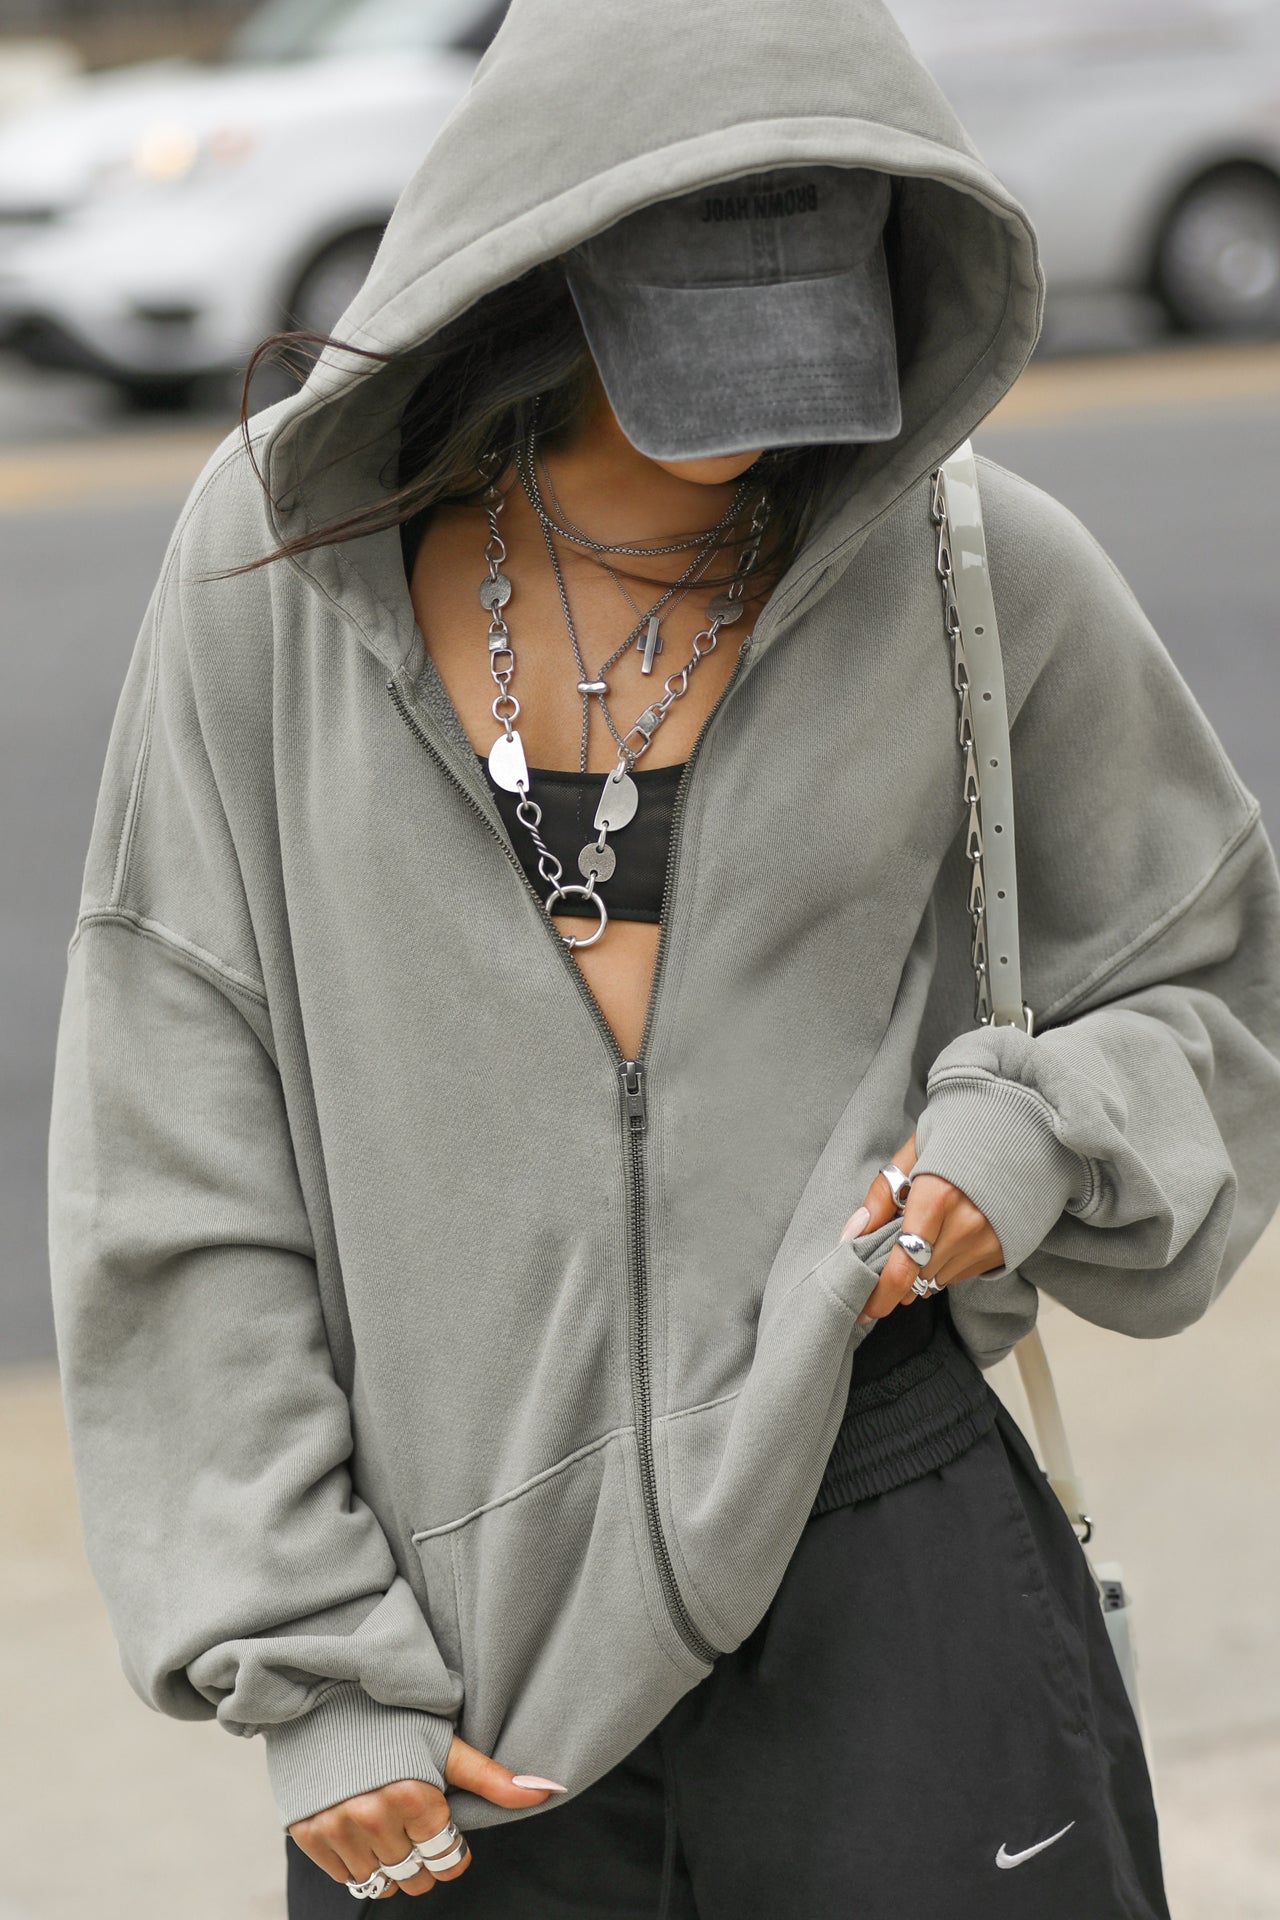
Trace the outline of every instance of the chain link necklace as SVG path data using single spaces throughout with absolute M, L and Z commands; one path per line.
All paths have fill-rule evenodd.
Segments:
M 489 521 L 489 535 L 484 552 L 489 572 L 479 588 L 480 603 L 489 614 L 488 650 L 490 674 L 499 690 L 490 708 L 502 729 L 487 755 L 489 770 L 496 785 L 521 796 L 515 810 L 538 850 L 538 871 L 551 890 L 543 904 L 550 917 L 560 900 L 573 895 L 596 908 L 600 923 L 590 937 L 560 936 L 570 948 L 593 946 L 602 936 L 609 918 L 606 904 L 597 889 L 615 872 L 616 856 L 607 836 L 628 826 L 637 812 L 640 793 L 630 773 L 675 701 L 684 695 L 697 664 L 716 648 L 721 629 L 742 618 L 745 582 L 756 565 L 770 510 L 767 492 L 759 497 L 731 587 L 710 601 L 707 625 L 693 640 L 691 658 L 665 681 L 662 697 L 647 707 L 619 739 L 618 761 L 605 777 L 593 824 L 598 837 L 581 848 L 577 864 L 586 884 L 565 882 L 562 865 L 540 835 L 542 809 L 532 797 L 529 770 L 521 736 L 514 724 L 522 708 L 511 688 L 517 662 L 504 612 L 513 592 L 511 578 L 501 570 L 508 554 L 497 524 L 506 498 L 486 470 L 487 487 L 481 499 Z M 686 540 L 668 550 L 681 551 L 693 543 Z
M 579 674 L 576 687 L 583 701 L 582 727 L 580 743 L 580 772 L 587 772 L 590 700 L 594 694 L 613 739 L 621 749 L 623 737 L 615 725 L 607 703 L 608 683 L 604 675 L 638 640 L 641 632 L 648 632 L 641 673 L 651 672 L 654 654 L 659 648 L 658 629 L 663 613 L 687 593 L 717 547 L 721 533 L 740 515 L 751 488 L 739 485 L 728 513 L 716 527 L 697 537 L 703 542 L 693 560 L 634 626 L 620 646 L 593 677 L 583 655 L 553 537 L 547 522 L 542 520 L 542 532 Z M 525 457 L 517 458 L 517 469 L 527 497 L 535 504 L 529 489 L 534 457 L 530 446 Z
M 554 520 L 543 502 L 535 473 L 532 477 L 531 503 L 542 524 L 572 543 L 588 548 L 591 552 L 640 557 L 659 556 L 688 550 L 712 536 L 718 536 L 725 531 L 740 508 L 738 495 L 750 492 L 753 483 L 744 475 L 729 509 L 714 528 L 695 533 L 665 544 L 634 545 L 600 542 L 569 523 L 564 526 Z M 517 450 L 517 459 L 524 458 L 529 469 L 533 468 L 537 434 L 535 406 L 535 422 L 531 427 L 523 450 Z
M 650 607 L 647 613 L 642 615 L 640 607 L 624 583 L 620 573 L 598 554 L 596 561 L 640 620 L 646 634 L 641 667 L 642 675 L 651 673 L 655 657 L 663 652 L 663 641 L 660 630 L 661 621 L 666 613 L 673 613 L 686 598 L 697 578 L 682 588 L 664 608 L 665 595 Z M 575 539 L 590 540 L 575 523 L 570 520 L 555 488 L 551 474 L 544 460 L 542 469 L 548 491 L 559 515 L 561 524 Z M 543 525 L 544 537 L 551 538 L 545 521 Z M 636 636 L 628 636 L 628 647 Z M 536 482 L 537 469 L 535 461 L 533 470 Z M 602 676 L 610 663 L 600 670 Z

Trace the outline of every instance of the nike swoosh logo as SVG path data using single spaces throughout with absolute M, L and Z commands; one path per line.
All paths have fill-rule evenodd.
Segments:
M 1047 1848 L 1063 1837 L 1076 1824 L 1073 1819 L 1067 1826 L 1048 1838 L 1018 1853 L 1009 1853 L 1003 1842 L 996 1856 L 996 1864 L 999 1868 L 1006 1869 L 1016 1867 Z

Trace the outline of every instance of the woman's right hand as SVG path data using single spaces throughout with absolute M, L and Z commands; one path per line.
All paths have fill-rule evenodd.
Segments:
M 379 1864 L 397 1864 L 407 1857 L 414 1843 L 428 1840 L 446 1828 L 451 1816 L 445 1793 L 423 1781 L 404 1779 L 379 1789 L 352 1797 L 294 1824 L 287 1830 L 300 1848 L 318 1866 L 339 1883 L 368 1880 Z M 561 1787 L 549 1781 L 533 1786 L 517 1784 L 536 1776 L 516 1775 L 454 1734 L 445 1767 L 446 1784 L 467 1789 L 498 1805 L 516 1808 L 540 1804 Z M 463 1874 L 472 1862 L 469 1846 L 457 1864 L 435 1875 L 425 1868 L 410 1880 L 399 1883 L 401 1890 L 415 1897 Z M 388 1898 L 397 1890 L 393 1884 L 380 1898 Z

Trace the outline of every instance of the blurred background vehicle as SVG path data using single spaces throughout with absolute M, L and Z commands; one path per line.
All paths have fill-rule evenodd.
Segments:
M 286 325 L 329 331 L 359 288 L 397 195 L 458 98 L 505 12 L 506 0 L 270 0 L 234 30 L 217 60 L 157 59 L 85 77 L 0 126 L 0 341 L 35 365 L 93 370 L 139 401 L 180 404 L 205 378 L 237 374 L 262 336 Z M 892 0 L 902 25 L 953 100 L 984 156 L 1027 205 L 1038 228 L 1052 295 L 1113 294 L 1147 302 L 1162 327 L 1208 336 L 1280 336 L 1280 0 L 970 0 Z
M 1280 335 L 1280 9 L 1275 0 L 979 0 L 961 7 L 944 0 L 890 0 L 901 24 L 944 87 L 987 162 L 1026 205 L 1039 232 L 1047 278 L 1053 292 L 1112 291 L 1154 296 L 1177 331 L 1221 335 Z
M 85 76 L 51 100 L 0 125 L 0 341 L 35 365 L 96 371 L 140 400 L 179 402 L 201 377 L 240 370 L 260 337 L 284 325 L 327 331 L 359 288 L 399 192 L 459 97 L 506 10 L 506 0 L 270 0 L 234 33 L 218 61 L 163 59 Z

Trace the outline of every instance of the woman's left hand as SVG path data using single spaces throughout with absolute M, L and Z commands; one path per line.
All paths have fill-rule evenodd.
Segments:
M 899 1230 L 919 1234 L 931 1243 L 934 1254 L 922 1269 L 896 1244 L 892 1249 L 875 1287 L 858 1319 L 859 1325 L 885 1317 L 899 1305 L 910 1305 L 919 1297 L 911 1290 L 920 1272 L 944 1286 L 988 1272 L 1005 1264 L 1001 1243 L 984 1214 L 954 1184 L 927 1172 L 913 1178 Z M 874 1230 L 897 1216 L 887 1180 L 878 1172 L 861 1207 L 848 1221 L 841 1238 L 855 1237 Z M 911 1176 L 917 1159 L 915 1134 L 894 1154 L 892 1163 Z

